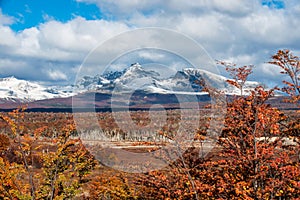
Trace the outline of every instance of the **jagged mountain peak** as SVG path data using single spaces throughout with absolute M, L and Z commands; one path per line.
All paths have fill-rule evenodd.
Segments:
M 97 76 L 83 76 L 77 83 L 77 85 L 85 87 L 87 87 L 91 85 L 98 85 L 109 84 L 110 82 L 110 81 L 100 75 L 95 75 Z
M 144 69 L 139 63 L 133 63 L 135 64 L 130 64 L 132 65 L 128 68 L 124 70 L 123 78 L 124 77 L 129 76 L 133 76 L 137 78 L 140 77 L 152 76 L 153 77 L 159 76 L 161 75 L 157 72 L 149 70 Z
M 201 94 L 203 88 L 196 82 L 199 80 L 203 80 L 207 82 L 212 86 L 223 91 L 228 94 L 239 94 L 240 91 L 226 82 L 227 78 L 201 69 L 190 68 L 186 68 L 178 71 L 172 76 L 163 79 L 158 72 L 144 68 L 139 63 L 135 63 L 121 71 L 112 71 L 102 75 L 89 76 L 85 76 L 78 80 L 75 85 L 65 86 L 58 86 L 46 87 L 39 83 L 24 80 L 20 80 L 14 77 L 0 78 L 0 94 L 2 99 L 17 101 L 30 101 L 54 98 L 74 96 L 79 93 L 92 92 L 99 92 L 112 93 L 113 91 L 120 92 L 125 92 L 139 90 L 151 93 L 170 93 Z M 260 84 L 256 82 L 250 81 L 245 84 L 245 90 L 250 90 Z

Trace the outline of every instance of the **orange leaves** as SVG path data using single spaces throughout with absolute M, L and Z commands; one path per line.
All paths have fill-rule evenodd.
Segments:
M 293 98 L 294 102 L 298 102 L 300 97 L 300 78 L 299 80 L 300 74 L 300 60 L 298 56 L 294 56 L 292 52 L 290 50 L 284 49 L 286 50 L 279 50 L 276 54 L 272 56 L 272 60 L 267 63 L 275 65 L 282 69 L 281 73 L 283 74 L 287 74 L 290 81 L 283 80 L 283 82 L 286 86 L 282 88 L 282 91 L 285 92 Z
M 230 80 L 226 80 L 226 82 L 240 89 L 241 88 L 237 81 Z
M 28 182 L 30 172 L 34 173 L 38 172 L 38 176 L 33 176 L 35 181 L 34 190 L 37 198 L 44 199 L 53 197 L 69 199 L 83 191 L 87 193 L 87 197 L 93 199 L 224 199 L 295 199 L 300 196 L 299 135 L 299 116 L 290 111 L 291 117 L 285 116 L 283 112 L 276 108 L 272 108 L 267 102 L 274 94 L 275 88 L 271 90 L 265 90 L 261 85 L 244 95 L 229 98 L 225 120 L 224 129 L 218 143 L 210 154 L 204 159 L 199 157 L 199 147 L 194 147 L 185 152 L 179 159 L 171 163 L 164 169 L 143 174 L 127 174 L 102 167 L 100 171 L 95 170 L 89 175 L 96 163 L 92 156 L 88 153 L 79 139 L 71 139 L 76 131 L 71 115 L 47 113 L 41 114 L 27 114 L 17 111 L 1 115 L 1 119 L 10 126 L 9 139 L 0 135 L 0 149 L 5 151 L 9 145 L 14 145 L 12 152 L 16 151 L 15 157 L 26 157 L 17 164 L 0 157 L 0 198 L 8 197 L 19 198 L 22 192 L 26 196 L 32 196 L 31 189 L 32 182 Z M 289 51 L 280 51 L 273 58 L 273 64 L 280 66 L 285 74 L 293 77 L 300 71 L 300 63 L 297 57 L 293 57 Z M 243 66 L 239 68 L 234 64 L 220 62 L 232 76 L 228 83 L 240 89 L 242 94 L 244 84 L 252 70 L 253 66 Z M 102 129 L 112 135 L 117 134 L 124 135 L 118 128 L 111 113 L 98 113 L 99 123 Z M 164 126 L 156 131 L 161 135 L 172 138 L 172 133 L 178 129 L 178 114 L 168 111 L 168 121 L 171 126 Z M 197 130 L 195 138 L 201 141 L 205 139 L 210 122 L 215 118 L 211 117 L 199 122 L 202 126 Z M 295 95 L 300 87 L 296 79 L 285 82 L 285 91 L 298 101 L 300 96 Z M 140 112 L 130 114 L 138 126 L 143 126 L 149 124 L 149 117 Z M 43 165 L 39 168 L 34 168 L 31 160 L 34 151 L 39 151 L 38 155 Z M 88 119 L 85 128 L 91 128 Z M 85 186 L 81 191 L 80 186 Z
M 235 196 L 238 197 L 245 199 L 250 199 L 249 197 L 250 189 L 248 189 L 252 187 L 250 186 L 249 188 L 249 182 L 243 181 L 236 183 L 235 186 Z
M 282 131 L 284 127 L 283 121 L 287 119 L 282 112 L 266 103 L 274 94 L 275 88 L 271 90 L 265 90 L 262 86 L 258 86 L 247 96 L 234 97 L 228 104 L 227 114 L 225 120 L 225 128 L 223 132 L 222 138 L 220 138 L 219 143 L 223 148 L 217 166 L 210 166 L 213 170 L 205 167 L 206 172 L 201 174 L 205 177 L 201 179 L 208 181 L 213 185 L 218 187 L 212 187 L 209 191 L 213 194 L 219 194 L 214 196 L 216 198 L 229 198 L 236 197 L 244 199 L 261 198 L 275 198 L 275 196 L 288 197 L 295 197 L 300 195 L 300 189 L 291 188 L 290 180 L 294 183 L 300 178 L 299 172 L 300 170 L 295 168 L 296 163 L 291 159 L 295 151 L 291 149 L 287 149 L 283 147 L 283 140 L 284 134 Z M 227 81 L 231 84 L 236 86 L 247 79 L 237 81 L 240 77 L 236 74 L 245 72 L 245 78 L 247 78 L 246 74 L 250 72 L 244 67 L 240 69 L 233 65 L 234 69 L 227 65 L 227 70 L 231 72 L 236 77 L 236 81 L 232 80 Z M 296 173 L 286 171 L 285 168 L 293 169 Z M 224 190 L 220 190 L 219 183 L 223 185 Z M 286 173 L 290 173 L 290 175 L 294 173 L 294 176 L 287 176 Z M 292 190 L 295 194 L 288 192 Z M 208 176 L 207 173 L 214 174 Z
M 36 129 L 35 129 L 33 134 L 36 138 L 41 137 L 48 127 L 49 126 L 43 125 L 45 126 L 39 127 Z
M 0 152 L 2 152 L 8 149 L 9 145 L 10 145 L 10 141 L 9 137 L 3 134 L 0 134 Z
M 3 145 L 4 156 L 1 154 L 6 160 L 0 157 L 0 196 L 5 193 L 4 197 L 8 197 L 11 199 L 53 199 L 54 197 L 68 199 L 74 197 L 79 191 L 80 186 L 87 181 L 86 176 L 89 172 L 96 164 L 92 156 L 90 156 L 79 140 L 73 140 L 69 138 L 75 130 L 74 122 L 66 120 L 64 128 L 58 129 L 58 137 L 52 140 L 43 137 L 49 128 L 47 125 L 41 126 L 35 130 L 29 129 L 25 131 L 26 122 L 31 116 L 24 113 L 24 109 L 2 114 L 1 118 L 5 121 L 8 127 L 11 131 L 7 134 L 7 138 L 11 137 L 11 140 L 3 140 Z M 12 161 L 16 159 L 19 164 L 16 164 Z M 40 162 L 38 169 L 35 162 Z M 6 151 L 9 144 L 9 151 Z M 0 137 L 4 139 L 6 137 Z
M 227 80 L 227 84 L 228 83 L 234 86 L 239 89 L 240 89 L 241 93 L 240 95 L 243 95 L 243 88 L 246 81 L 249 75 L 251 74 L 254 67 L 253 65 L 246 65 L 241 67 L 237 67 L 237 65 L 232 63 L 221 61 L 217 61 L 217 65 L 218 64 L 225 66 L 226 71 L 229 72 L 230 76 L 231 76 L 232 80 Z
M 60 135 L 53 141 L 56 147 L 56 150 L 42 155 L 43 163 L 43 171 L 45 178 L 41 185 L 41 194 L 42 198 L 47 198 L 51 196 L 58 196 L 62 198 L 73 198 L 78 192 L 80 187 L 85 179 L 86 176 L 95 165 L 96 164 L 93 158 L 91 157 L 83 146 L 80 140 L 70 139 L 71 133 L 74 129 L 73 124 L 67 124 Z
M 116 171 L 109 169 L 98 169 L 101 174 L 94 177 L 89 186 L 88 190 L 90 194 L 90 198 L 93 199 L 137 199 L 136 189 L 140 186 L 134 187 L 130 181 L 127 176 L 129 176 L 128 174 Z
M 19 173 L 24 173 L 24 170 L 21 165 L 20 165 L 13 163 L 12 164 L 0 157 L 0 197 L 1 199 L 5 199 L 6 197 L 10 197 L 10 199 L 18 199 L 21 197 L 26 198 L 27 195 L 23 194 L 28 191 L 25 189 L 29 187 L 27 185 L 23 185 L 21 181 L 18 177 Z M 20 186 L 22 185 L 23 187 Z

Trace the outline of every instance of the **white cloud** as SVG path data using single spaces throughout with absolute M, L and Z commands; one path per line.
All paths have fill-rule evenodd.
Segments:
M 27 29 L 26 29 L 17 35 L 17 38 L 20 43 L 18 47 L 20 48 L 16 49 L 16 52 L 22 55 L 32 56 L 36 56 L 40 54 L 40 47 L 39 38 L 38 38 L 40 31 L 35 27 Z
M 1 45 L 8 47 L 13 47 L 17 45 L 18 41 L 17 37 L 16 39 L 16 35 L 9 27 L 5 26 L 1 26 L 0 24 L 0 45 L 3 46 Z
M 145 0 L 109 0 L 111 1 L 106 0 L 102 1 L 96 0 L 76 0 L 79 2 L 83 2 L 97 4 L 102 11 L 103 12 L 110 13 L 114 13 L 114 15 L 118 14 L 119 15 L 129 15 L 139 11 L 149 11 L 156 7 L 156 6 L 161 4 L 160 2 L 162 1 L 158 0 L 151 0 L 153 1 Z
M 14 18 L 3 14 L 2 11 L 1 7 L 0 9 L 0 25 L 8 25 L 13 24 L 15 20 L 14 19 Z
M 224 61 L 232 63 L 235 63 L 239 65 L 248 65 L 252 64 L 253 61 L 256 61 L 255 55 L 243 54 L 245 55 L 234 56 L 236 57 L 231 57 L 227 59 L 224 59 Z
M 16 61 L 10 60 L 12 59 L 3 58 L 1 59 L 0 60 L 0 67 L 1 75 L 6 75 L 10 72 L 9 71 L 15 70 L 14 71 L 20 70 L 20 68 L 27 67 L 26 62 L 22 61 L 14 60 Z
M 290 45 L 300 40 L 299 34 L 300 28 L 300 23 L 299 18 L 296 18 L 287 14 L 285 10 L 270 10 L 265 8 L 244 19 L 245 20 L 240 20 L 241 28 L 248 31 L 248 36 L 254 41 L 264 45 L 270 45 L 274 46 L 285 45 Z
M 36 77 L 43 76 L 49 79 L 55 80 L 55 78 L 64 79 L 62 74 L 66 74 L 65 68 L 73 68 L 80 65 L 90 50 L 105 41 L 123 32 L 134 28 L 153 27 L 162 27 L 181 32 L 191 37 L 204 47 L 213 59 L 230 60 L 242 64 L 253 64 L 258 65 L 253 75 L 258 78 L 267 79 L 268 75 L 275 82 L 277 78 L 264 63 L 280 48 L 288 48 L 296 52 L 300 52 L 300 4 L 295 0 L 285 0 L 286 9 L 271 9 L 260 5 L 258 0 L 247 1 L 243 0 L 201 0 L 197 1 L 191 0 L 171 0 L 167 1 L 155 0 L 76 0 L 82 2 L 97 4 L 106 17 L 113 20 L 87 20 L 81 17 L 77 17 L 65 23 L 48 18 L 47 22 L 38 26 L 15 33 L 9 28 L 9 24 L 13 23 L 13 18 L 3 15 L 0 9 L 0 58 L 5 57 L 10 66 L 15 61 L 16 66 L 22 66 L 21 70 L 38 69 Z M 141 35 L 134 38 L 127 38 L 123 41 L 119 41 L 110 46 L 106 46 L 102 51 L 103 58 L 96 57 L 93 64 L 106 64 L 106 58 L 110 59 L 118 49 L 125 49 L 128 45 L 142 41 L 155 42 L 165 43 L 153 40 L 146 35 Z M 202 56 L 194 55 L 186 45 L 174 40 L 173 44 L 166 44 L 170 46 L 178 46 L 182 52 L 188 53 L 197 60 L 201 60 Z M 53 70 L 43 74 L 46 70 L 41 66 L 51 62 L 59 62 L 58 66 L 53 65 Z M 144 53 L 139 56 L 146 58 L 160 60 L 164 58 L 154 54 Z M 0 69 L 4 67 L 4 61 L 0 61 Z
M 58 70 L 49 70 L 47 73 L 50 79 L 55 81 L 62 80 L 66 80 L 68 79 L 66 74 L 65 74 L 62 72 Z
M 47 46 L 53 48 L 57 48 L 66 51 L 73 51 L 86 52 L 90 50 L 95 47 L 98 43 L 102 42 L 113 36 L 122 32 L 128 30 L 128 28 L 125 24 L 117 22 L 110 22 L 103 20 L 90 20 L 90 21 L 80 17 L 78 17 L 73 20 L 67 23 L 63 23 L 55 21 L 50 21 L 40 26 L 40 40 Z
M 113 15 L 118 18 L 118 17 L 131 16 L 137 13 L 167 13 L 171 14 L 186 13 L 196 14 L 200 12 L 209 12 L 213 10 L 220 12 L 225 12 L 236 15 L 244 15 L 252 11 L 253 8 L 257 1 L 255 0 L 250 1 L 240 0 L 229 0 L 225 1 L 219 0 L 184 0 L 186 1 L 178 0 L 170 0 L 166 1 L 156 0 L 148 1 L 150 0 L 76 0 L 79 2 L 83 2 L 97 4 L 102 11 L 108 15 Z
M 161 53 L 157 53 L 152 51 L 148 51 L 147 50 L 139 52 L 139 57 L 144 59 L 148 59 L 154 61 L 159 61 L 165 58 L 165 55 Z
M 261 72 L 268 75 L 268 77 L 275 77 L 280 75 L 280 73 L 281 69 L 278 67 L 277 66 L 266 63 L 262 64 L 261 65 L 261 70 L 262 68 Z
M 29 28 L 16 33 L 9 26 L 0 24 L 0 58 L 5 56 L 6 62 L 15 63 L 15 66 L 20 68 L 18 70 L 26 72 L 33 67 L 40 70 L 34 70 L 36 74 L 36 78 L 40 79 L 44 76 L 45 79 L 51 78 L 52 80 L 56 80 L 56 78 L 65 79 L 63 75 L 57 72 L 56 70 L 49 72 L 47 76 L 43 75 L 41 68 L 49 62 L 59 62 L 67 68 L 75 67 L 73 65 L 78 65 L 83 61 L 85 56 L 95 47 L 100 43 L 115 35 L 116 35 L 129 29 L 124 23 L 118 22 L 111 22 L 103 20 L 88 20 L 78 17 L 65 23 L 52 20 L 40 25 L 40 26 Z M 25 78 L 34 78 L 32 73 L 24 73 Z M 27 64 L 20 66 L 18 60 L 22 60 Z M 5 62 L 0 63 L 0 68 L 5 67 Z M 11 69 L 11 76 L 16 72 Z M 7 75 L 9 70 L 10 69 L 6 69 Z
M 98 44 L 119 33 L 128 30 L 128 28 L 125 24 L 117 22 L 110 22 L 102 20 L 88 20 L 78 17 L 66 23 L 55 21 L 50 21 L 40 25 L 41 26 L 26 29 L 17 33 L 14 32 L 7 26 L 0 25 L 0 45 L 11 50 L 6 52 L 15 56 L 16 54 L 20 56 L 33 57 L 40 59 L 45 59 L 70 61 L 78 61 L 83 58 L 85 54 L 86 54 Z M 79 54 L 82 55 L 78 57 Z

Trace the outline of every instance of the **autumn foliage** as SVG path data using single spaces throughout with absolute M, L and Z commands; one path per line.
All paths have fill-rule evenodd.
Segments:
M 7 124 L 10 129 L 3 137 L 2 135 L 0 165 L 0 179 L 2 184 L 0 186 L 0 197 L 7 199 L 68 199 L 74 197 L 80 192 L 79 187 L 85 182 L 85 178 L 90 171 L 95 166 L 95 162 L 78 139 L 71 139 L 71 134 L 75 128 L 73 123 L 67 122 L 64 128 L 60 129 L 60 134 L 54 138 L 43 138 L 43 132 L 48 127 L 42 127 L 37 129 L 32 132 L 26 131 L 23 123 L 25 119 L 25 114 L 24 109 L 18 110 L 1 115 L 2 120 Z
M 239 95 L 231 96 L 227 98 L 227 109 L 222 132 L 214 149 L 205 157 L 201 157 L 199 146 L 189 147 L 187 151 L 163 169 L 144 173 L 134 174 L 118 171 L 104 166 L 95 159 L 85 148 L 77 134 L 71 114 L 62 113 L 58 114 L 48 113 L 27 113 L 22 108 L 8 113 L 1 113 L 0 131 L 0 199 L 300 199 L 300 114 L 295 110 L 285 110 L 272 106 L 269 101 L 280 91 L 287 94 L 285 101 L 297 105 L 300 99 L 300 60 L 288 50 L 280 50 L 270 58 L 269 64 L 280 68 L 285 76 L 283 82 L 284 86 L 270 89 L 259 86 L 250 91 L 245 91 L 245 84 L 254 66 L 248 65 L 240 67 L 235 64 L 219 61 L 218 64 L 225 67 L 231 77 L 227 82 L 240 91 Z M 119 130 L 110 113 L 100 113 L 99 118 L 99 123 L 107 136 L 125 138 L 126 134 Z M 200 126 L 195 135 L 195 140 L 200 143 L 206 139 L 209 122 L 212 118 L 200 118 Z M 132 112 L 131 116 L 138 125 L 148 124 L 148 119 L 144 112 Z M 172 122 L 176 125 L 180 122 L 180 113 L 173 111 L 169 111 L 168 123 Z M 177 126 L 167 126 L 158 132 L 164 131 L 167 135 L 173 135 Z M 142 145 L 155 144 L 145 140 Z M 91 129 L 87 120 L 86 129 Z

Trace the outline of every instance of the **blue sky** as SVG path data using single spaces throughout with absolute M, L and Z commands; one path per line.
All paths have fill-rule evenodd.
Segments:
M 265 5 L 271 8 L 278 9 L 284 9 L 285 7 L 285 2 L 281 0 L 263 0 L 262 3 L 262 5 Z
M 78 2 L 74 0 L 46 0 L 42 1 L 36 0 L 1 0 L 0 4 L 3 14 L 13 17 L 15 21 L 9 26 L 15 31 L 20 31 L 31 27 L 36 26 L 49 20 L 55 20 L 63 22 L 66 22 L 73 19 L 77 16 L 83 17 L 88 20 L 101 19 L 106 18 L 106 15 L 102 13 L 98 6 L 95 4 L 87 2 Z M 262 0 L 261 4 L 270 8 L 277 9 L 284 9 L 285 5 L 284 1 L 280 0 Z M 151 12 L 143 12 L 144 15 L 151 15 Z M 152 12 L 156 11 L 152 8 Z
M 103 42 L 121 33 L 139 28 L 158 27 L 170 29 L 186 35 L 202 45 L 212 59 L 223 60 L 237 63 L 241 65 L 253 64 L 257 67 L 250 79 L 262 82 L 268 85 L 279 85 L 283 76 L 278 74 L 279 70 L 266 63 L 269 59 L 278 49 L 287 48 L 292 50 L 295 54 L 300 56 L 300 3 L 296 0 L 212 0 L 208 1 L 204 0 L 170 0 L 166 1 L 156 0 L 51 0 L 0 0 L 0 77 L 13 76 L 27 80 L 42 81 L 51 84 L 63 84 L 72 83 L 81 64 L 90 51 Z M 96 66 L 105 65 L 100 59 Z M 108 57 L 112 47 L 108 47 L 107 53 Z M 223 75 L 225 70 L 220 69 Z M 124 63 L 125 66 L 132 63 Z M 142 60 L 146 59 L 136 58 Z
M 36 26 L 49 20 L 55 20 L 63 22 L 66 22 L 73 19 L 77 16 L 81 16 L 88 20 L 99 19 L 103 17 L 99 8 L 94 4 L 90 4 L 77 2 L 73 0 L 17 0 L 2 0 L 1 4 L 2 12 L 7 15 L 14 17 L 15 21 L 10 27 L 15 31 L 20 31 L 32 27 Z

